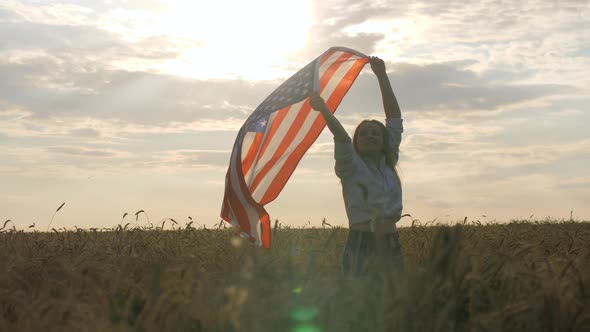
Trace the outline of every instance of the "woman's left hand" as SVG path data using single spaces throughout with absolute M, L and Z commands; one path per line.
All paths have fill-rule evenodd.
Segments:
M 326 104 L 324 100 L 320 95 L 316 94 L 315 94 L 311 96 L 310 97 L 310 104 L 313 110 L 314 109 L 316 111 L 320 111 L 323 109 L 328 109 Z

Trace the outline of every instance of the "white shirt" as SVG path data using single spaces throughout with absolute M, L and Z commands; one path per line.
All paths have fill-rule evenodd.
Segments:
M 385 162 L 385 156 L 381 157 L 378 163 L 367 158 L 363 158 L 356 152 L 352 143 L 343 143 L 335 142 L 335 167 L 336 175 L 340 178 L 345 206 L 350 225 L 374 220 L 382 216 L 386 220 L 399 220 L 402 210 L 402 194 L 401 187 L 390 165 Z M 397 163 L 399 156 L 399 148 L 403 127 L 401 118 L 386 118 L 386 125 L 390 138 L 390 149 L 387 153 L 391 154 L 392 160 Z

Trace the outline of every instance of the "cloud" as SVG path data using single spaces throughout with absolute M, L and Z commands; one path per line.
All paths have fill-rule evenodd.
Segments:
M 419 65 L 404 63 L 393 64 L 388 67 L 390 80 L 402 111 L 431 112 L 450 111 L 445 113 L 454 116 L 462 114 L 477 112 L 483 113 L 500 110 L 505 110 L 515 105 L 577 91 L 576 87 L 554 84 L 530 84 L 514 83 L 509 80 L 499 81 L 495 71 L 479 73 L 467 68 L 473 61 L 438 63 Z M 362 93 L 353 92 L 357 98 L 347 98 L 348 107 L 359 110 L 366 109 L 367 100 L 380 101 L 381 97 L 376 78 L 372 74 L 361 75 L 355 83 L 354 90 Z M 518 74 L 512 74 L 512 80 L 518 79 Z
M 118 119 L 146 124 L 163 123 L 174 121 L 195 121 L 203 118 L 222 119 L 235 112 L 242 116 L 246 111 L 251 112 L 259 102 L 279 84 L 273 83 L 260 83 L 255 85 L 245 81 L 200 81 L 150 73 L 110 70 L 95 63 L 78 60 L 71 62 L 44 53 L 23 63 L 0 63 L 0 74 L 4 78 L 0 83 L 0 100 L 14 108 L 21 108 L 31 112 L 31 116 L 41 118 L 52 116 L 90 116 L 105 119 Z
M 345 46 L 385 59 L 394 90 L 402 108 L 405 128 L 400 163 L 409 212 L 459 213 L 495 211 L 507 215 L 541 206 L 570 205 L 568 199 L 583 208 L 588 192 L 584 165 L 588 164 L 588 95 L 590 59 L 585 42 L 590 34 L 590 9 L 584 1 L 497 2 L 457 1 L 406 2 L 338 0 L 314 1 L 314 16 L 305 47 L 275 61 L 267 61 L 259 50 L 250 48 L 239 58 L 232 53 L 221 61 L 218 54 L 207 50 L 200 31 L 190 31 L 165 15 L 168 4 L 161 1 L 77 1 L 73 4 L 5 0 L 0 5 L 0 150 L 3 159 L 0 174 L 17 188 L 26 188 L 28 183 L 54 183 L 56 179 L 71 178 L 87 179 L 89 175 L 104 175 L 105 183 L 119 184 L 123 178 L 131 187 L 144 186 L 142 192 L 152 190 L 165 182 L 172 194 L 180 188 L 171 180 L 193 178 L 203 192 L 221 192 L 233 140 L 248 114 L 289 75 L 332 46 Z M 329 200 L 306 212 L 345 215 L 340 198 L 340 188 L 333 173 L 333 141 L 326 131 L 307 153 L 285 193 L 297 202 L 310 183 L 324 181 L 335 185 L 321 186 Z M 337 115 L 350 133 L 363 118 L 372 117 L 382 120 L 384 115 L 377 82 L 368 65 L 340 105 Z M 255 80 L 237 80 L 230 77 L 249 77 L 250 72 L 268 70 Z M 213 203 L 205 196 L 200 199 L 205 209 Z M 48 186 L 60 196 L 67 190 Z M 181 63 L 174 72 L 168 64 Z M 289 214 L 294 210 L 291 206 L 280 213 Z M 19 181 L 30 176 L 37 181 Z
M 328 157 L 333 156 L 334 152 L 334 145 L 333 141 L 325 142 L 318 142 L 316 141 L 308 150 L 306 154 L 307 155 L 311 157 Z
M 560 187 L 567 190 L 576 189 L 582 189 L 588 191 L 590 190 L 590 176 L 584 175 L 580 175 L 582 176 L 569 177 L 565 179 L 563 179 L 560 183 Z
M 88 115 L 98 119 L 115 119 L 148 125 L 163 125 L 174 122 L 195 122 L 204 118 L 218 120 L 232 116 L 242 119 L 283 80 L 255 82 L 228 80 L 191 80 L 155 73 L 157 64 L 179 56 L 189 47 L 186 40 L 167 35 L 147 35 L 127 43 L 116 30 L 105 30 L 112 20 L 123 23 L 124 13 L 98 5 L 90 7 L 72 5 L 28 6 L 10 1 L 5 10 L 12 12 L 12 19 L 1 21 L 0 37 L 5 41 L 2 45 L 9 55 L 0 65 L 0 99 L 9 105 L 30 111 L 35 118 L 52 117 L 82 117 Z M 430 63 L 397 62 L 388 66 L 394 87 L 403 110 L 425 112 L 449 110 L 456 114 L 475 111 L 484 113 L 566 92 L 571 93 L 575 90 L 567 84 L 545 83 L 522 83 L 522 79 L 534 77 L 534 69 L 488 67 L 487 58 L 477 56 L 480 46 L 447 44 L 456 34 L 441 36 L 433 46 L 462 47 L 468 52 L 462 60 L 436 62 L 435 52 Z M 412 19 L 426 20 L 415 15 L 429 16 L 428 33 L 436 33 L 436 25 L 447 26 L 447 21 L 433 14 L 445 11 L 455 16 L 454 21 L 477 22 L 484 9 L 477 5 L 454 2 L 448 5 L 426 3 L 393 5 L 385 2 L 330 1 L 315 3 L 315 20 L 307 47 L 299 52 L 294 53 L 285 67 L 293 72 L 331 46 L 340 45 L 356 48 L 369 54 L 384 50 L 383 43 L 405 26 L 395 25 L 408 20 L 410 29 Z M 362 109 L 366 98 L 380 100 L 379 92 L 369 75 L 361 75 L 356 84 L 364 94 L 362 98 L 346 98 L 350 108 Z M 138 15 L 155 15 L 149 7 L 160 8 L 155 4 L 146 4 L 146 8 L 128 8 Z M 408 60 L 412 46 L 403 44 L 401 51 Z M 448 26 L 455 30 L 476 35 L 473 31 L 454 26 Z M 508 19 L 515 15 L 502 12 Z M 379 29 L 371 28 L 377 21 Z M 474 14 L 457 15 L 464 11 Z M 492 11 L 501 9 L 494 5 Z
M 252 98 L 258 96 L 261 101 L 269 89 L 262 84 L 254 86 L 244 81 L 192 81 L 168 75 L 160 75 L 157 68 L 165 61 L 177 58 L 186 48 L 195 46 L 193 42 L 165 35 L 150 35 L 138 38 L 131 42 L 123 40 L 119 33 L 104 30 L 97 25 L 95 11 L 81 7 L 53 5 L 34 7 L 11 1 L 6 6 L 5 12 L 11 12 L 11 18 L 0 22 L 0 50 L 4 50 L 4 56 L 0 63 L 0 75 L 4 78 L 0 84 L 0 101 L 10 107 L 24 109 L 31 112 L 34 117 L 85 115 L 90 114 L 97 118 L 114 118 L 145 123 L 155 123 L 171 121 L 188 121 L 202 118 L 204 113 L 209 113 L 212 118 L 223 118 L 219 111 L 238 104 L 253 110 Z M 73 13 L 88 13 L 88 20 L 72 19 Z
M 0 175 L 8 174 L 16 174 L 20 177 L 63 178 L 86 178 L 89 174 L 98 175 L 118 175 L 127 174 L 131 171 L 135 174 L 164 174 L 177 173 L 185 171 L 211 171 L 221 174 L 227 170 L 231 151 L 227 150 L 183 149 L 176 149 L 162 150 L 155 148 L 144 151 L 128 146 L 118 148 L 104 148 L 96 147 L 92 144 L 86 145 L 67 145 L 27 148 L 0 147 L 0 154 L 7 160 L 0 169 Z
M 374 54 L 379 43 L 387 35 L 387 31 L 350 33 L 346 31 L 349 27 L 357 25 L 372 19 L 398 19 L 407 13 L 410 6 L 404 3 L 395 3 L 379 1 L 362 1 L 347 0 L 343 1 L 313 1 L 314 23 L 310 29 L 305 47 L 292 53 L 289 60 L 297 67 L 289 66 L 288 69 L 294 69 L 314 58 L 333 46 L 342 46 L 352 48 L 369 55 Z
M 101 135 L 100 131 L 90 128 L 77 128 L 79 129 L 75 129 L 69 130 L 69 135 L 73 136 L 82 137 L 93 138 L 100 137 Z
M 163 172 L 167 173 L 174 172 L 178 172 L 182 170 L 204 170 L 220 172 L 227 170 L 231 151 L 223 150 L 178 149 L 156 153 L 147 158 L 136 158 L 126 165 L 126 168 L 141 170 L 149 169 L 153 172 Z
M 430 142 L 427 137 L 422 141 L 412 140 L 407 144 L 402 152 L 401 163 L 402 167 L 413 183 L 436 183 L 452 181 L 459 181 L 472 183 L 490 181 L 509 178 L 516 175 L 534 172 L 547 172 L 552 169 L 569 169 L 563 161 L 574 158 L 581 161 L 590 159 L 590 140 L 563 142 L 548 144 L 535 144 L 512 146 L 504 146 L 483 141 L 463 141 L 459 138 L 443 137 Z
M 0 82 L 0 99 L 6 104 L 29 111 L 34 118 L 91 116 L 97 119 L 118 119 L 128 122 L 148 125 L 197 122 L 203 119 L 219 120 L 230 117 L 236 117 L 241 121 L 277 86 L 279 82 L 258 82 L 254 84 L 244 81 L 199 81 L 157 74 L 111 70 L 99 67 L 98 64 L 70 63 L 48 55 L 39 55 L 22 64 L 6 63 L 0 65 L 0 74 L 7 79 Z M 391 67 L 390 77 L 403 111 L 427 111 L 450 110 L 454 113 L 497 110 L 503 107 L 550 96 L 566 91 L 571 92 L 574 88 L 552 84 L 503 84 L 485 74 L 478 74 L 464 67 L 469 63 L 444 63 L 425 65 L 399 64 Z M 361 75 L 355 84 L 354 90 L 362 91 L 362 96 L 346 98 L 346 108 L 364 109 L 366 99 L 380 100 L 379 90 L 373 75 Z M 90 73 L 83 70 L 87 67 L 95 68 Z
M 89 24 L 89 19 L 93 17 L 95 11 L 91 8 L 73 4 L 61 3 L 34 4 L 30 5 L 22 2 L 12 0 L 7 0 L 2 4 L 6 11 L 10 13 L 7 17 L 13 20 L 18 20 L 34 22 L 41 22 L 45 24 L 56 25 L 85 25 Z
M 103 149 L 91 149 L 79 147 L 69 146 L 63 146 L 59 147 L 51 147 L 46 150 L 50 153 L 55 153 L 68 155 L 72 156 L 100 158 L 117 156 L 117 152 Z

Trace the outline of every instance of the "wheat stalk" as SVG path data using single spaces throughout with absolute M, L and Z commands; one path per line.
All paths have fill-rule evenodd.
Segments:
M 6 225 L 10 222 L 13 222 L 9 219 L 5 221 L 2 228 L 0 228 L 0 230 L 1 230 L 5 229 Z
M 56 210 L 53 215 L 47 228 L 49 230 L 51 226 L 51 224 L 54 218 L 58 211 L 59 212 L 65 204 L 65 202 L 63 202 Z

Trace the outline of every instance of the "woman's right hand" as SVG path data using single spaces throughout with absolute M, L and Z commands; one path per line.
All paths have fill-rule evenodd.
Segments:
M 375 56 L 371 56 L 369 59 L 370 66 L 373 71 L 377 76 L 382 75 L 386 75 L 385 63 L 384 62 L 381 58 Z
M 321 111 L 323 109 L 328 109 L 328 108 L 324 100 L 319 94 L 315 94 L 315 95 L 310 96 L 310 104 L 313 109 L 317 111 Z
M 341 124 L 327 106 L 323 98 L 318 94 L 314 94 L 309 97 L 311 107 L 317 111 L 321 114 L 325 121 L 327 126 L 334 136 L 335 141 L 346 143 L 350 143 L 351 141 L 350 137 L 346 131 Z

